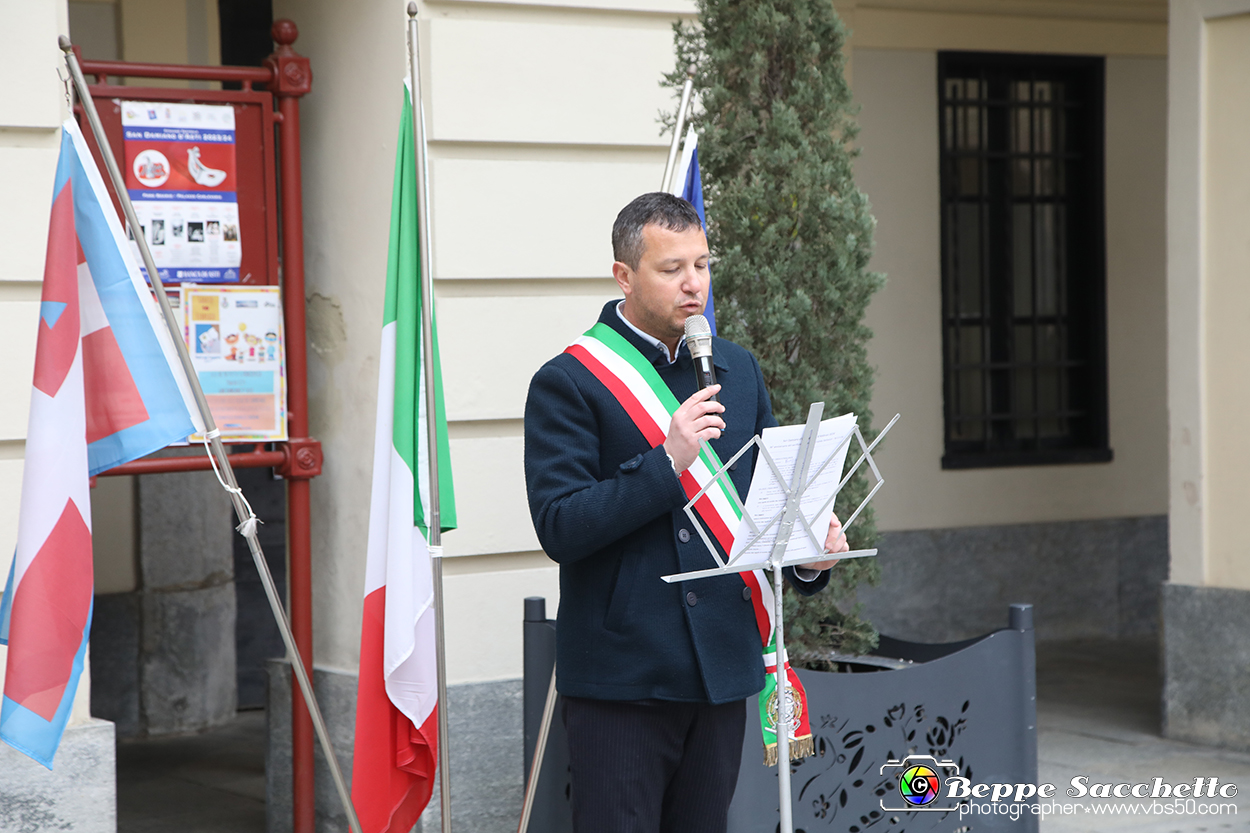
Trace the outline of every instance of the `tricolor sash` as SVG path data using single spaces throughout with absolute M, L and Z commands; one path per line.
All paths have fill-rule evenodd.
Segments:
M 652 447 L 663 444 L 674 412 L 680 404 L 648 360 L 630 342 L 606 324 L 598 323 L 565 349 L 611 392 Z M 773 589 L 768 576 L 761 570 L 738 573 L 749 589 L 766 668 L 766 684 L 760 696 L 760 715 L 767 765 L 777 762 L 778 695 L 776 689 L 775 610 Z M 735 487 L 722 477 L 693 507 L 725 554 L 731 553 L 741 513 L 728 490 Z M 787 657 L 783 657 L 791 719 L 789 728 L 791 760 L 796 760 L 814 753 L 804 690 Z M 686 494 L 692 498 L 710 484 L 722 464 L 715 451 L 704 443 L 697 460 L 678 477 Z

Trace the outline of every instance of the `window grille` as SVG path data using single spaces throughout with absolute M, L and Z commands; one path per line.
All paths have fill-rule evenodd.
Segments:
M 1111 460 L 1107 439 L 1103 174 L 1103 59 L 978 53 L 939 53 L 939 99 L 945 431 L 944 469 Z

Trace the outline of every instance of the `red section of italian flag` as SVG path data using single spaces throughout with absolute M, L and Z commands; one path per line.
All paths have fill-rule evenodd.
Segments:
M 357 751 L 353 765 L 352 782 L 353 801 L 364 831 L 408 831 L 415 825 L 430 798 L 437 762 L 437 709 L 431 712 L 419 728 L 393 705 L 386 692 L 383 673 L 385 605 L 386 587 L 381 587 L 365 597 L 364 606 L 355 744 Z

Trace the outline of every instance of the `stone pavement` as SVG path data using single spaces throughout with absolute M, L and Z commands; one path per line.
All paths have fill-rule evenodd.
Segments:
M 1219 833 L 1250 830 L 1250 755 L 1166 740 L 1160 737 L 1160 683 L 1155 642 L 1077 642 L 1043 644 L 1038 651 L 1039 781 L 1057 785 L 1056 802 L 1081 804 L 1085 811 L 1042 818 L 1041 833 L 1098 833 L 1120 831 L 1139 833 Z M 1087 783 L 1152 783 L 1157 776 L 1167 783 L 1193 782 L 1196 777 L 1215 778 L 1238 785 L 1238 795 L 1231 799 L 1202 799 L 1202 803 L 1235 804 L 1237 814 L 1207 815 L 1093 815 L 1092 805 L 1129 805 L 1148 804 L 1150 800 L 1070 798 L 1065 795 L 1073 776 L 1089 775 Z
M 197 735 L 121 740 L 117 747 L 118 833 L 265 833 L 265 767 L 266 723 L 264 710 L 238 712 L 235 720 L 226 726 Z
M 1225 833 L 1231 831 L 1250 833 L 1250 755 L 1165 740 L 1159 736 L 1159 681 L 1156 645 L 1152 642 L 1070 642 L 1042 644 L 1038 651 L 1039 779 L 1058 786 L 1056 801 L 1086 806 L 1086 812 L 1044 817 L 1040 833 Z M 229 726 L 199 735 L 127 741 L 118 744 L 118 833 L 151 833 L 175 830 L 185 833 L 265 833 L 264 776 L 265 716 L 263 711 L 245 711 Z M 1086 774 L 1090 783 L 1150 783 L 1156 776 L 1171 784 L 1212 777 L 1239 785 L 1239 794 L 1234 798 L 1204 801 L 1236 804 L 1237 815 L 1094 815 L 1091 806 L 1118 803 L 1114 800 L 1068 798 L 1065 793 L 1072 777 Z M 975 817 L 963 821 L 975 832 Z

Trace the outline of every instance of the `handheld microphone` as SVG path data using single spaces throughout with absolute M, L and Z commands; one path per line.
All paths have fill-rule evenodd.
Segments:
M 688 317 L 685 321 L 685 341 L 691 354 L 695 368 L 699 390 L 717 383 L 712 357 L 712 336 L 710 326 L 705 316 L 700 314 Z M 714 395 L 709 399 L 719 402 L 719 395 Z

